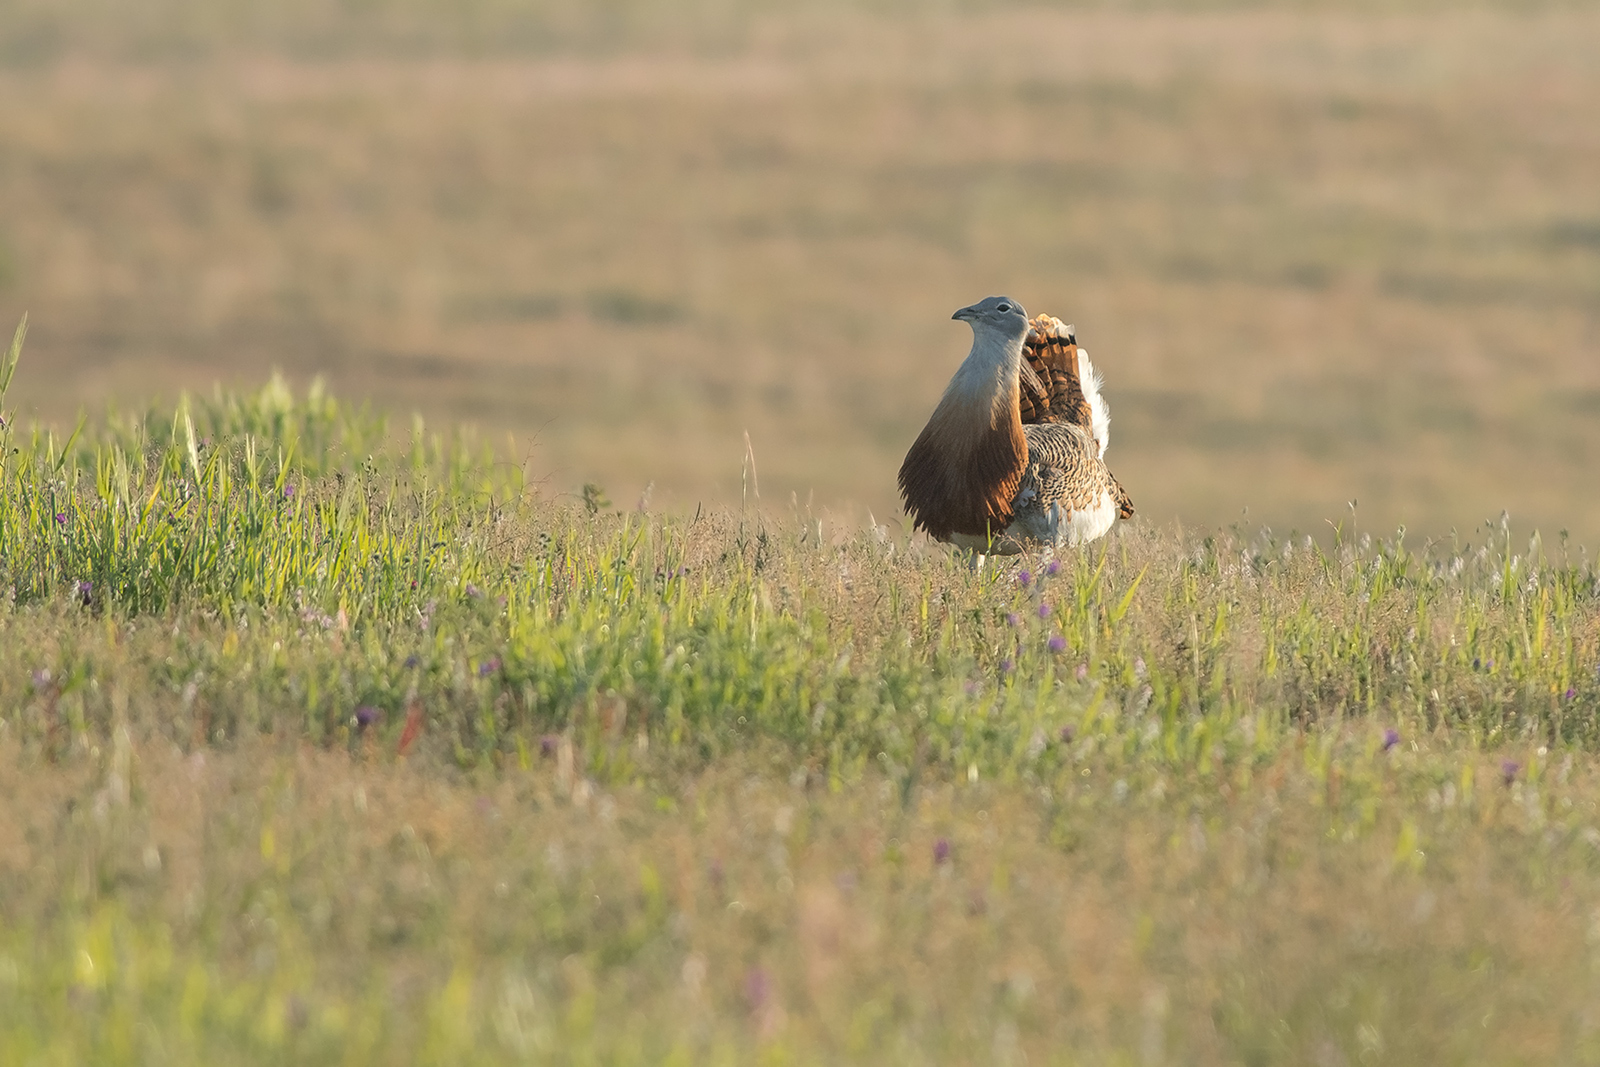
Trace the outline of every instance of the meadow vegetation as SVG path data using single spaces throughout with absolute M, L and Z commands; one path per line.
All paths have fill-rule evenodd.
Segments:
M 1254 529 L 1203 535 L 1138 522 L 1080 552 L 971 568 L 929 543 L 753 507 L 678 517 L 541 495 L 515 464 L 462 436 L 414 427 L 402 448 L 381 416 L 276 382 L 86 426 L 69 437 L 7 425 L 0 479 L 0 988 L 0 1055 L 6 1062 L 591 1063 L 1582 1063 L 1600 1058 L 1600 773 L 1600 588 L 1590 560 L 1494 526 L 1465 541 L 1420 545 L 1343 526 L 1331 550 L 1300 534 Z
M 1590 3 L 1009 4 L 726 0 L 0 1 L 0 321 L 32 314 L 0 373 L 0 1063 L 1514 1064 L 1600 1064 L 1600 573 L 1585 547 L 1600 537 L 1600 217 L 1595 214 L 1600 16 Z M 892 472 L 967 344 L 949 311 L 995 290 L 1072 321 L 1110 383 L 1116 469 L 1142 514 L 1087 549 L 972 568 L 897 524 Z

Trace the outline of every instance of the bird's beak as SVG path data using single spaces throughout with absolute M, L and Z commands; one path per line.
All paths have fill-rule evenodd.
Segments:
M 975 306 L 969 306 L 957 310 L 952 316 L 952 320 L 961 320 L 968 321 L 972 319 L 976 316 L 976 311 Z

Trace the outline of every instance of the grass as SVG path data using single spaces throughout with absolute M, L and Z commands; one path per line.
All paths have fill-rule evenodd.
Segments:
M 67 440 L 7 423 L 0 477 L 0 831 L 0 1057 L 16 1063 L 408 1062 L 1585 1063 L 1600 1060 L 1592 907 L 1599 885 L 1600 587 L 1591 561 L 1494 526 L 1466 542 L 1418 544 L 1341 527 L 1336 545 L 1245 527 L 1206 535 L 1138 522 L 1080 553 L 971 571 L 937 546 L 796 513 L 714 511 L 689 518 L 552 497 L 503 456 L 457 434 L 394 434 L 380 415 L 277 383 L 84 426 Z
M 1594 478 L 1600 362 L 1596 15 L 1592 4 L 926 4 L 376 0 L 358 5 L 0 0 L 0 320 L 31 316 L 0 371 L 0 1063 L 1599 1064 L 1600 604 Z M 972 570 L 896 526 L 892 472 L 965 346 L 948 312 L 994 290 L 1077 322 L 1116 407 L 1115 467 L 1142 514 L 1084 551 Z

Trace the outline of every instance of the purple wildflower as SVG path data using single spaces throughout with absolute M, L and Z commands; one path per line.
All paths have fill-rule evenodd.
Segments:
M 550 757 L 555 755 L 559 747 L 560 741 L 560 736 L 553 734 L 545 734 L 540 739 L 540 752 L 542 757 Z
M 293 483 L 285 484 L 283 491 L 283 495 L 285 499 L 293 499 L 297 490 Z
M 771 996 L 771 980 L 768 974 L 763 968 L 757 966 L 751 968 L 745 976 L 743 992 L 747 1004 L 752 1012 L 760 1012 L 767 1004 Z
M 945 864 L 949 860 L 950 852 L 950 842 L 945 838 L 941 837 L 935 842 L 933 851 L 935 864 Z
M 468 583 L 465 588 L 466 594 L 471 598 L 477 598 L 482 596 L 482 592 L 474 583 Z
M 480 664 L 478 671 L 480 677 L 487 677 L 500 669 L 501 661 L 497 658 L 492 658 Z
M 54 515 L 55 522 L 59 525 L 65 525 L 69 519 L 65 512 L 59 512 Z
M 1040 604 L 1037 610 L 1038 617 L 1041 619 L 1045 619 L 1049 617 L 1051 613 L 1051 607 L 1047 604 Z
M 1518 772 L 1521 768 L 1519 762 L 1508 759 L 1502 762 L 1501 767 L 1502 778 L 1506 786 L 1510 786 L 1513 782 Z
M 1000 665 L 1000 669 L 1003 674 L 1010 674 L 1015 668 L 1015 663 L 1011 658 L 1003 659 Z
M 1051 560 L 1044 570 L 1044 576 L 1053 577 L 1059 573 L 1060 568 L 1060 564 L 1058 560 Z
M 1572 700 L 1576 695 L 1576 691 L 1574 687 L 1569 687 L 1564 694 L 1564 699 L 1568 701 Z
M 1058 734 L 1059 740 L 1064 744 L 1069 744 L 1075 739 L 1075 725 L 1068 724 L 1061 727 Z
M 1016 580 L 1019 585 L 1025 586 L 1031 583 L 1033 579 L 1032 574 L 1026 570 L 1020 570 L 1016 576 Z
M 76 593 L 81 604 L 85 606 L 90 605 L 92 601 L 93 583 L 87 580 L 76 583 Z
M 414 653 L 406 657 L 403 666 L 408 669 L 417 667 L 420 661 L 418 656 Z
M 1383 751 L 1387 752 L 1400 743 L 1401 738 L 1399 732 L 1395 729 L 1389 728 L 1384 731 L 1382 746 Z
M 1014 612 L 1007 614 L 1006 619 L 1009 626 L 1016 627 L 1020 625 L 1020 617 Z
M 1066 648 L 1066 641 L 1063 635 L 1057 634 L 1050 637 L 1047 643 L 1048 650 L 1053 653 L 1062 653 Z
M 374 706 L 368 705 L 362 705 L 355 710 L 355 718 L 358 725 L 363 730 L 373 725 L 383 716 L 382 710 Z

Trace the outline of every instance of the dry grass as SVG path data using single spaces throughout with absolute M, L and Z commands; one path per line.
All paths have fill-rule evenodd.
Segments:
M 517 470 L 434 438 L 386 450 L 376 421 L 325 396 L 293 397 L 280 386 L 88 428 L 75 445 L 0 427 L 0 1054 L 0 1063 L 603 1063 L 1591 1063 L 1600 1047 L 1593 896 L 1600 887 L 1600 577 L 1582 554 L 1495 528 L 1449 548 L 1351 537 L 1332 549 L 1259 531 L 1201 538 L 1134 525 L 1071 555 L 972 569 L 937 546 L 796 514 L 589 512 L 524 490 Z
M 1598 1045 L 1593 901 L 1600 890 L 1593 775 L 1567 759 L 1538 786 L 1503 787 L 1490 760 L 1466 760 L 1480 785 L 1460 791 L 1461 761 L 1425 743 L 1373 759 L 1374 737 L 1304 739 L 1353 777 L 1347 798 L 1292 744 L 1268 763 L 1220 776 L 1159 774 L 1127 781 L 1093 758 L 1052 789 L 930 783 L 905 804 L 897 787 L 874 776 L 835 790 L 776 759 L 735 757 L 703 773 L 605 788 L 563 780 L 555 758 L 493 776 L 457 777 L 271 742 L 186 755 L 158 742 L 85 755 L 63 772 L 4 748 L 0 882 L 12 934 L 0 939 L 7 1058 L 179 1063 L 289 1056 L 297 1062 L 477 1062 L 886 1063 L 1590 1063 Z
M 1597 212 L 1600 15 L 1591 8 L 1028 9 L 980 4 L 935 13 L 832 5 L 806 13 L 704 3 L 675 11 L 643 2 L 600 7 L 384 4 L 363 19 L 308 3 L 274 10 L 174 4 L 63 15 L 23 5 L 8 19 L 0 110 L 0 319 L 33 313 L 33 371 L 15 392 L 26 408 L 64 420 L 80 405 L 261 378 L 270 365 L 400 409 L 516 432 L 521 452 L 562 490 L 596 480 L 627 501 L 652 481 L 669 507 L 737 498 L 744 429 L 751 431 L 765 495 L 894 514 L 893 469 L 967 342 L 948 311 L 993 290 L 1072 320 L 1108 376 L 1118 431 L 1114 466 L 1146 516 L 1217 526 L 1239 516 L 1315 530 L 1355 498 L 1369 527 L 1443 533 L 1509 509 L 1520 524 L 1600 538 L 1591 470 L 1600 434 L 1600 217 Z

